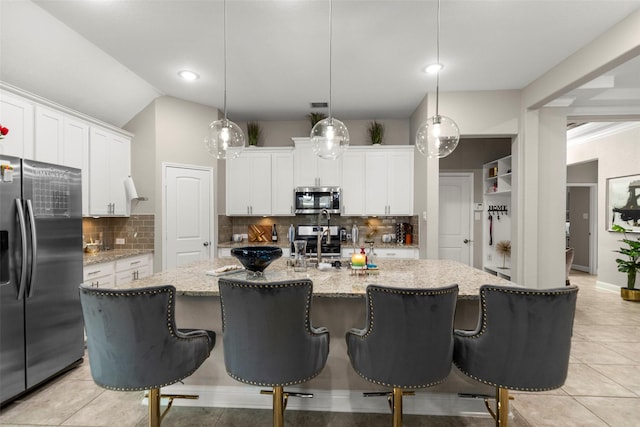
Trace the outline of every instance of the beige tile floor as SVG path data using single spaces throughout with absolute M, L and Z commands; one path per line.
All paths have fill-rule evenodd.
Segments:
M 519 427 L 532 426 L 608 426 L 631 427 L 640 425 L 640 304 L 622 301 L 617 294 L 595 288 L 596 277 L 574 271 L 570 281 L 580 287 L 568 379 L 561 389 L 543 393 L 513 393 L 512 407 L 514 416 L 510 425 Z M 97 388 L 91 379 L 87 362 L 79 367 L 2 409 L 0 413 L 0 426 L 146 426 L 146 407 L 141 405 L 141 392 L 113 392 Z M 173 407 L 164 421 L 162 426 L 270 426 L 272 413 L 266 410 Z M 363 414 L 287 411 L 285 415 L 286 426 L 330 426 L 335 427 L 358 426 L 369 427 L 390 425 L 390 416 L 386 414 Z M 414 416 L 406 415 L 404 426 L 492 426 L 492 420 L 485 418 Z

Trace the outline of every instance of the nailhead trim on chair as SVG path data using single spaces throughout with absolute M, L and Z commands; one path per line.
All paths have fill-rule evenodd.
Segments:
M 307 293 L 307 298 L 305 306 L 305 330 L 309 336 L 315 336 L 310 323 L 310 311 L 312 295 L 312 284 L 311 280 L 295 282 L 273 282 L 269 284 L 264 284 L 239 281 L 235 281 L 224 279 L 220 279 L 220 281 L 230 285 L 230 286 L 242 288 L 283 288 L 303 286 L 309 284 L 311 284 Z M 221 305 L 222 309 L 222 326 L 223 332 L 226 325 L 225 310 L 224 301 L 222 295 L 220 294 Z
M 431 289 L 419 290 L 400 289 L 396 288 L 372 287 L 367 287 L 367 294 L 378 292 L 406 295 L 416 295 L 420 296 L 439 295 L 454 293 L 458 291 L 458 288 L 442 289 L 435 290 Z M 364 379 L 370 382 L 388 387 L 401 388 L 407 388 L 411 389 L 418 388 L 427 388 L 442 383 L 445 379 L 425 384 L 407 386 L 403 385 L 387 383 L 372 379 L 366 376 L 354 367 L 354 370 Z M 354 336 L 360 339 L 364 339 L 370 335 L 373 331 L 374 325 L 374 317 L 373 298 L 369 297 L 369 318 L 370 316 L 369 326 L 366 333 L 362 336 L 353 334 Z
M 480 290 L 482 305 L 482 309 L 483 313 L 482 318 L 482 326 L 480 331 L 476 334 L 472 336 L 465 336 L 465 338 L 476 339 L 486 332 L 486 319 L 487 315 L 486 304 L 486 290 L 496 291 L 506 293 L 525 295 L 548 295 L 569 294 L 575 292 L 577 288 L 575 286 L 566 288 L 559 288 L 553 292 L 543 290 L 535 291 L 528 291 L 509 288 L 485 286 Z M 562 387 L 562 383 L 556 386 L 541 388 L 522 388 L 524 387 L 513 388 L 509 386 L 498 384 L 476 377 L 460 367 L 453 361 L 454 365 L 467 376 L 485 384 L 510 390 L 525 391 L 547 391 L 556 389 Z
M 171 314 L 171 309 L 174 303 L 175 288 L 172 286 L 167 286 L 152 288 L 120 291 L 108 290 L 103 290 L 92 288 L 91 289 L 81 286 L 80 288 L 82 293 L 100 296 L 127 297 L 145 295 L 152 295 L 165 293 L 169 293 L 169 297 L 167 307 L 167 327 L 171 336 L 179 340 L 189 340 L 201 337 L 196 337 L 186 338 L 177 336 L 174 329 Z M 114 387 L 98 383 L 98 385 L 106 389 L 116 391 L 142 391 L 156 388 L 159 389 L 176 383 L 192 375 L 198 368 L 195 368 L 183 376 L 171 382 L 143 387 Z
M 367 293 L 378 292 L 406 295 L 416 295 L 420 296 L 441 295 L 453 293 L 459 290 L 455 288 L 440 290 L 406 290 L 394 288 L 367 288 Z M 366 333 L 361 336 L 357 336 L 358 338 L 363 339 L 369 336 L 373 332 L 374 326 L 374 317 L 373 298 L 369 297 L 369 313 L 370 317 L 369 322 L 369 326 Z
M 254 283 L 241 281 L 235 281 L 224 279 L 220 279 L 219 283 L 221 281 L 231 286 L 243 288 L 282 288 L 302 286 L 309 284 L 311 285 L 308 290 L 305 308 L 305 330 L 310 337 L 317 335 L 312 330 L 310 323 L 310 311 L 312 295 L 312 283 L 309 279 L 297 282 L 274 282 L 267 284 Z M 268 387 L 287 386 L 304 383 L 318 376 L 322 370 L 321 369 L 312 375 L 306 378 L 301 380 L 282 383 L 267 383 L 252 381 L 248 381 L 237 376 L 228 371 L 227 374 L 234 379 L 243 383 L 256 386 Z M 226 323 L 224 301 L 221 292 L 220 297 L 222 311 L 222 326 L 224 331 Z
M 264 386 L 272 387 L 281 386 L 285 387 L 286 386 L 295 385 L 307 382 L 314 378 L 320 374 L 322 370 L 316 372 L 312 375 L 304 379 L 295 381 L 291 381 L 282 383 L 268 383 L 252 381 L 248 381 L 233 374 L 228 371 L 227 370 L 227 374 L 234 379 L 240 382 L 251 385 L 257 386 L 261 386 L 266 387 Z

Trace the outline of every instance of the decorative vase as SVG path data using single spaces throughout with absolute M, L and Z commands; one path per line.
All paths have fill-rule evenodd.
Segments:
M 640 302 L 640 289 L 631 289 L 624 287 L 620 290 L 621 296 L 623 300 L 635 302 Z

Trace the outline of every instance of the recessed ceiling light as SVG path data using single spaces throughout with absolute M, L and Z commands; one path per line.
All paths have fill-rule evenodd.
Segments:
M 424 69 L 425 74 L 426 73 L 433 74 L 438 72 L 442 70 L 445 67 L 441 64 L 437 63 L 429 65 Z
M 178 72 L 178 75 L 183 79 L 189 81 L 197 80 L 200 76 L 198 74 L 192 71 L 188 70 L 182 70 Z

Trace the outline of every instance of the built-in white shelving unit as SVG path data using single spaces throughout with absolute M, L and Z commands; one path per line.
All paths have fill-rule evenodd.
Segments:
M 483 165 L 484 204 L 483 215 L 483 270 L 509 280 L 511 279 L 511 260 L 509 255 L 503 255 L 498 249 L 500 242 L 511 242 L 511 196 L 512 170 L 511 155 Z

